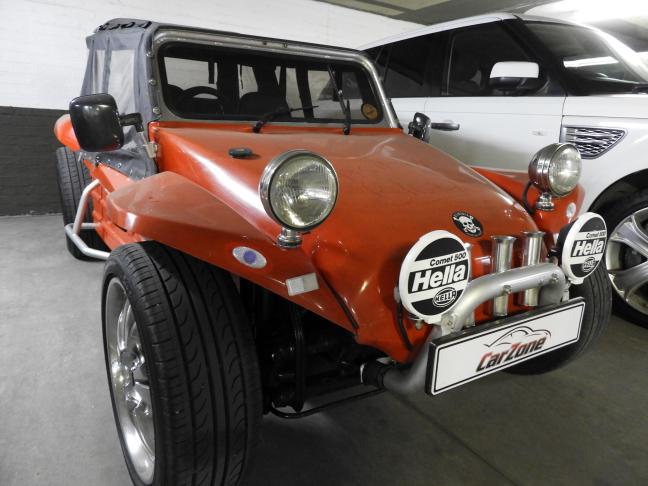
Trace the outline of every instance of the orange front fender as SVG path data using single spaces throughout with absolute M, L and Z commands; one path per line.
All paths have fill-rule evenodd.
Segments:
M 578 185 L 570 194 L 562 198 L 554 198 L 555 209 L 551 211 L 536 211 L 532 216 L 539 230 L 544 231 L 547 235 L 545 241 L 550 248 L 555 243 L 554 236 L 566 225 L 575 219 L 580 213 L 585 194 L 582 186 Z M 507 192 L 519 203 L 523 205 L 523 191 L 529 179 L 526 172 L 486 169 L 473 166 L 473 169 Z M 533 207 L 541 193 L 533 186 L 529 189 L 528 196 L 529 203 Z M 570 209 L 570 203 L 574 205 Z M 567 213 L 569 209 L 571 216 Z
M 310 257 L 300 248 L 286 250 L 277 246 L 273 240 L 250 224 L 233 210 L 200 186 L 182 176 L 172 172 L 164 172 L 119 188 L 108 195 L 106 203 L 107 218 L 119 227 L 147 239 L 154 240 L 210 263 L 235 275 L 253 282 L 353 332 L 354 328 L 331 289 L 311 261 Z M 315 272 L 318 279 L 319 289 L 295 296 L 288 296 L 286 280 Z M 265 268 L 257 269 L 246 266 L 235 259 L 232 252 L 238 246 L 249 247 L 261 253 L 268 260 Z
M 69 114 L 64 114 L 55 122 L 54 133 L 57 139 L 65 146 L 74 152 L 79 151 L 80 147 L 73 129 Z

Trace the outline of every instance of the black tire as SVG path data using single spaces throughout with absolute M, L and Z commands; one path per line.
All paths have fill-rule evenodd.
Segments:
M 627 217 L 642 209 L 648 208 L 648 189 L 646 190 L 638 191 L 623 199 L 614 202 L 612 205 L 608 206 L 600 212 L 601 216 L 605 219 L 609 234 Z M 645 314 L 628 304 L 614 289 L 612 289 L 613 303 L 613 308 L 615 313 L 629 321 L 643 326 L 648 328 L 648 308 Z
M 607 327 L 611 314 L 611 296 L 612 292 L 605 267 L 601 264 L 581 285 L 573 285 L 570 289 L 570 297 L 582 297 L 585 301 L 585 308 L 579 341 L 573 344 L 530 360 L 507 370 L 515 374 L 540 374 L 552 371 L 567 364 L 592 347 Z
M 251 330 L 246 318 L 240 297 L 229 274 L 194 258 L 154 242 L 123 245 L 113 251 L 106 263 L 102 296 L 102 313 L 104 325 L 104 345 L 106 351 L 106 290 L 111 278 L 119 279 L 131 304 L 138 328 L 150 386 L 155 436 L 155 466 L 152 485 L 235 485 L 240 483 L 257 442 L 262 410 L 261 385 L 257 357 Z M 136 485 L 143 484 L 136 473 L 124 443 L 111 385 L 111 399 L 121 445 L 130 475 Z M 109 383 L 111 374 L 107 350 L 106 360 Z
M 74 153 L 65 147 L 61 147 L 56 150 L 56 158 L 57 178 L 64 226 L 74 221 L 82 191 L 91 181 L 88 171 L 82 161 L 78 160 Z M 87 245 L 93 248 L 105 251 L 109 251 L 95 230 L 83 230 L 80 236 Z M 68 251 L 76 258 L 82 260 L 92 260 L 92 258 L 83 255 L 66 235 L 66 243 Z M 92 222 L 92 203 L 90 202 L 84 222 Z

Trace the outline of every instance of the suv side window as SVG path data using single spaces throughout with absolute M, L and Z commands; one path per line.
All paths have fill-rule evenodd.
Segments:
M 395 98 L 410 98 L 440 96 L 441 90 L 441 77 L 443 62 L 444 43 L 445 35 L 441 34 L 430 34 L 403 40 L 387 45 L 369 50 L 368 53 L 377 64 L 388 96 Z
M 460 97 L 475 96 L 501 96 L 502 93 L 489 87 L 490 74 L 493 67 L 497 62 L 506 61 L 535 61 L 523 49 L 518 43 L 500 24 L 495 22 L 454 30 L 449 41 L 448 56 L 444 77 L 443 95 Z

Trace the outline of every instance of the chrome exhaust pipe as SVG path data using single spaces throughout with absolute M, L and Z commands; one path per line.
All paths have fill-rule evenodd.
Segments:
M 472 281 L 472 249 L 473 245 L 469 243 L 465 243 L 464 245 L 467 253 L 468 259 L 471 263 L 470 267 L 471 271 L 468 277 L 468 282 Z M 473 327 L 475 324 L 475 316 L 473 311 L 468 317 L 465 322 L 464 327 Z
M 511 268 L 513 252 L 513 246 L 516 238 L 512 236 L 499 235 L 491 237 L 492 243 L 492 255 L 491 260 L 492 268 L 491 273 L 498 274 L 506 271 Z M 502 317 L 508 315 L 508 301 L 510 292 L 494 298 L 491 305 L 491 312 L 494 317 Z
M 522 266 L 532 266 L 540 263 L 540 256 L 543 239 L 545 233 L 541 231 L 524 232 L 525 237 L 523 258 L 522 262 Z M 525 291 L 518 296 L 518 303 L 521 305 L 531 307 L 538 307 L 539 288 L 533 288 Z

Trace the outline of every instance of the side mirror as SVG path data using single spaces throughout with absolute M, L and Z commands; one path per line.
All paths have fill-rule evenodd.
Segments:
M 430 118 L 420 112 L 416 112 L 412 121 L 408 125 L 408 134 L 423 141 L 428 142 L 429 140 Z
M 124 143 L 123 126 L 134 125 L 139 132 L 143 131 L 141 115 L 137 113 L 120 116 L 117 107 L 115 99 L 109 94 L 103 93 L 80 96 L 71 101 L 69 106 L 70 118 L 75 135 L 82 150 L 89 152 L 104 152 L 116 150 L 122 147 Z
M 540 88 L 540 72 L 539 65 L 534 62 L 527 62 L 507 61 L 505 62 L 499 62 L 494 65 L 491 71 L 489 85 L 492 88 L 504 91 L 529 91 Z

